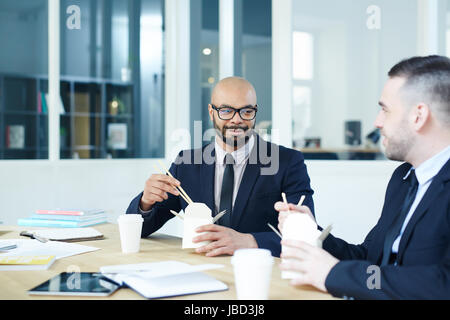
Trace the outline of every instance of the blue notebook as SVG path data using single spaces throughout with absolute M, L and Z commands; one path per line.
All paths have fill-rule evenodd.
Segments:
M 106 217 L 100 219 L 85 221 L 75 221 L 55 220 L 33 219 L 29 218 L 19 219 L 17 224 L 20 226 L 43 227 L 71 228 L 76 228 L 90 226 L 99 224 L 106 223 Z
M 30 219 L 47 220 L 58 220 L 71 221 L 75 221 L 82 222 L 102 219 L 102 218 L 106 220 L 106 213 L 95 214 L 97 215 L 87 216 L 82 216 L 64 215 L 34 214 L 30 215 Z

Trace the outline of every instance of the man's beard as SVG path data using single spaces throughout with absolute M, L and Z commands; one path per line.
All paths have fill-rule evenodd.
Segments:
M 391 135 L 393 138 L 388 138 L 388 142 L 385 148 L 385 154 L 388 159 L 395 161 L 406 161 L 407 156 L 411 149 L 414 144 L 414 139 L 411 134 L 410 135 L 408 129 L 406 126 L 402 126 L 397 129 L 395 133 Z
M 255 125 L 251 128 L 245 125 L 241 126 L 228 126 L 224 125 L 223 128 L 219 128 L 214 118 L 213 122 L 215 130 L 224 143 L 234 148 L 238 149 L 245 145 L 248 142 L 254 131 Z M 244 134 L 240 137 L 236 136 L 226 137 L 226 131 L 229 130 L 243 130 Z

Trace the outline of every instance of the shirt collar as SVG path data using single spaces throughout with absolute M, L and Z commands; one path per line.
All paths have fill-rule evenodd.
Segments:
M 450 158 L 450 146 L 449 146 L 443 150 L 439 153 L 431 158 L 427 160 L 423 163 L 416 169 L 412 167 L 408 172 L 403 179 L 406 180 L 413 169 L 415 169 L 415 173 L 420 186 L 426 183 L 436 176 L 445 164 L 447 163 Z
M 249 156 L 254 146 L 255 142 L 254 135 L 251 135 L 250 139 L 249 140 L 245 145 L 231 153 L 235 161 L 235 164 L 239 165 L 245 162 Z M 217 164 L 224 164 L 224 160 L 227 153 L 217 142 L 217 139 L 215 142 L 215 150 L 216 154 Z

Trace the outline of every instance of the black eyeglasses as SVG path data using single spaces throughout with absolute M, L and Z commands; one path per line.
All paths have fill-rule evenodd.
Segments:
M 216 106 L 212 105 L 211 105 L 213 109 L 217 111 L 218 115 L 221 120 L 230 120 L 235 116 L 236 112 L 238 112 L 242 120 L 247 121 L 254 120 L 256 116 L 257 112 L 257 105 L 253 106 L 255 107 L 250 107 L 250 106 L 239 109 L 227 106 L 218 108 Z

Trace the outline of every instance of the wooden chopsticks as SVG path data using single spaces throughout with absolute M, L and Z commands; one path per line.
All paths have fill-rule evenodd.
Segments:
M 186 201 L 186 203 L 190 204 L 194 203 L 190 197 L 187 194 L 184 189 L 180 186 L 179 187 L 175 187 L 177 188 L 179 192 L 181 197 Z M 170 172 L 164 165 L 160 160 L 158 162 L 160 166 L 162 171 L 171 177 L 174 178 L 173 176 Z M 158 171 L 161 171 L 157 169 L 155 165 L 155 169 Z

